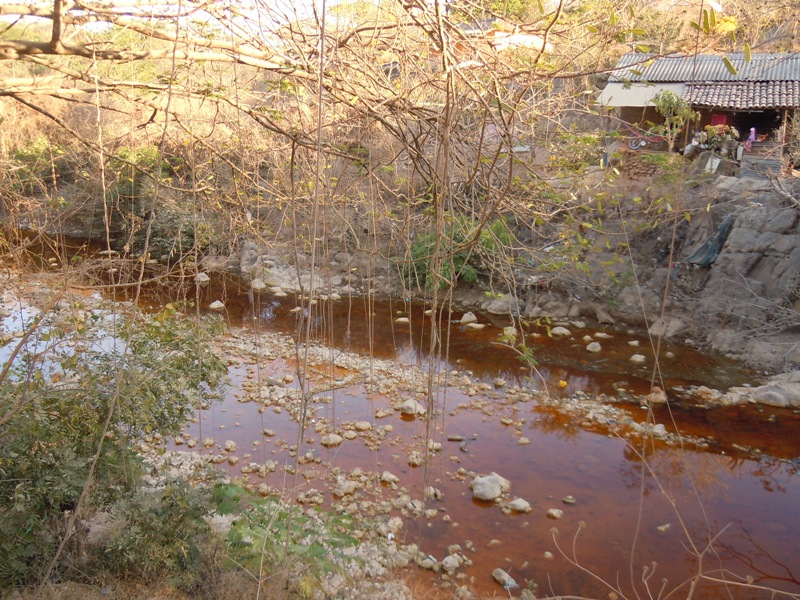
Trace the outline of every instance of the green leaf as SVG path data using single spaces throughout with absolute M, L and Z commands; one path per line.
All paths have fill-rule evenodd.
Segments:
M 703 15 L 702 30 L 707 34 L 710 32 L 711 28 L 710 26 L 710 22 L 709 13 L 707 9 L 703 9 Z
M 727 69 L 731 74 L 736 75 L 738 72 L 736 68 L 730 60 L 725 56 L 723 56 L 722 59 L 724 64 Z
M 751 62 L 751 48 L 749 44 L 745 44 L 744 49 L 744 54 L 746 64 Z

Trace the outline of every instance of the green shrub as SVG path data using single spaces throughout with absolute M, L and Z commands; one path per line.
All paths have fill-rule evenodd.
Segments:
M 45 191 L 48 185 L 59 176 L 59 172 L 64 168 L 66 150 L 57 145 L 52 144 L 48 138 L 42 135 L 33 140 L 15 151 L 12 156 L 18 168 L 12 172 L 12 180 L 14 188 L 20 193 L 31 195 Z
M 109 170 L 115 177 L 115 183 L 110 189 L 111 197 L 129 200 L 142 198 L 146 193 L 147 183 L 157 177 L 166 178 L 170 173 L 170 164 L 162 158 L 159 148 L 153 145 L 147 145 L 136 148 L 120 147 L 109 162 Z
M 115 524 L 114 533 L 104 547 L 108 562 L 107 566 L 125 575 L 132 575 L 148 581 L 168 581 L 177 588 L 191 590 L 200 586 L 206 576 L 207 559 L 213 554 L 214 542 L 212 532 L 206 518 L 213 511 L 212 492 L 206 488 L 193 486 L 181 480 L 169 482 L 163 489 L 151 491 L 140 491 L 116 503 L 111 511 Z
M 355 534 L 356 525 L 350 515 L 336 515 L 314 510 L 305 511 L 300 506 L 283 503 L 275 499 L 256 497 L 241 487 L 229 484 L 216 486 L 217 509 L 220 514 L 237 513 L 237 518 L 228 534 L 229 555 L 233 565 L 243 566 L 252 572 L 258 572 L 263 564 L 276 565 L 291 564 L 291 572 L 294 577 L 292 588 L 301 597 L 312 597 L 312 590 L 320 588 L 317 582 L 333 571 L 343 573 L 342 564 L 352 561 L 361 562 L 347 550 L 357 547 L 360 543 Z
M 84 309 L 76 304 L 63 313 L 43 315 L 37 323 L 26 324 L 36 332 L 15 359 L 0 387 L 0 587 L 31 581 L 50 560 L 64 535 L 64 510 L 73 510 L 90 476 L 90 464 L 97 459 L 84 509 L 111 503 L 130 494 L 135 487 L 138 461 L 132 450 L 132 442 L 144 436 L 166 436 L 178 432 L 198 403 L 214 395 L 226 371 L 223 362 L 209 349 L 208 340 L 219 327 L 218 322 L 198 322 L 184 318 L 172 306 L 153 316 L 136 313 L 124 317 Z
M 437 236 L 435 232 L 428 232 L 417 236 L 410 249 L 410 260 L 400 263 L 399 269 L 407 285 L 411 286 L 432 288 L 436 280 L 440 289 L 456 284 L 458 280 L 470 283 L 476 281 L 480 273 L 489 263 L 494 261 L 511 245 L 512 235 L 505 221 L 499 218 L 488 223 L 478 232 L 478 225 L 465 217 L 450 218 L 444 232 L 440 237 L 439 253 L 442 259 L 438 274 L 434 275 L 433 257 Z M 471 243 L 477 234 L 477 243 Z

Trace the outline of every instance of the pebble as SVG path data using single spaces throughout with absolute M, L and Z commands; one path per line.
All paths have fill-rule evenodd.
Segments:
M 323 436 L 320 441 L 321 444 L 326 447 L 335 447 L 339 446 L 343 442 L 343 438 L 337 434 L 333 433 L 331 434 L 327 434 Z
M 629 359 L 631 363 L 642 365 L 640 364 L 645 364 L 646 360 L 646 356 L 639 354 L 634 354 Z
M 548 518 L 553 519 L 560 519 L 562 518 L 564 513 L 563 510 L 554 508 L 549 508 L 551 509 L 548 509 L 546 514 Z
M 518 583 L 504 570 L 500 568 L 496 568 L 492 573 L 492 577 L 506 590 L 510 590 L 519 587 Z
M 418 451 L 411 451 L 408 455 L 407 460 L 408 464 L 413 467 L 420 466 L 424 461 L 423 455 Z

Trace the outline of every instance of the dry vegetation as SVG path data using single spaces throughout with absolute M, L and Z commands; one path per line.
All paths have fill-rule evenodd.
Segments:
M 457 279 L 480 282 L 482 292 L 519 291 L 535 274 L 554 286 L 570 286 L 581 276 L 607 277 L 616 290 L 627 273 L 627 240 L 619 230 L 595 239 L 586 234 L 603 230 L 606 210 L 621 211 L 632 221 L 667 233 L 683 212 L 662 200 L 681 179 L 676 166 L 652 169 L 666 178 L 641 193 L 644 202 L 634 205 L 604 191 L 607 174 L 600 171 L 605 131 L 591 99 L 618 56 L 632 47 L 651 44 L 664 52 L 698 45 L 687 18 L 672 21 L 675 47 L 670 47 L 662 8 L 619 2 L 551 3 L 460 3 L 392 2 L 339 4 L 326 14 L 257 2 L 253 7 L 188 1 L 176 4 L 54 1 L 0 6 L 0 187 L 1 249 L 5 265 L 39 264 L 42 243 L 59 252 L 64 238 L 89 239 L 120 255 L 78 262 L 61 255 L 49 265 L 63 271 L 63 285 L 110 287 L 160 280 L 177 286 L 191 281 L 198 271 L 220 268 L 248 242 L 255 242 L 266 255 L 283 256 L 298 269 L 329 276 L 330 259 L 341 250 L 361 257 L 367 273 L 384 273 L 402 294 L 421 293 L 436 308 L 449 301 Z M 54 510 L 51 498 L 41 504 L 57 514 L 41 547 L 33 545 L 23 562 L 41 550 L 47 564 L 11 572 L 15 582 L 44 582 L 74 565 L 68 543 L 83 508 L 92 505 L 92 474 L 106 456 L 100 451 L 123 390 L 104 379 L 97 392 L 102 416 L 92 431 L 96 445 L 78 455 L 69 482 L 70 510 Z M 14 436 L 1 428 L 51 392 L 32 379 L 13 380 L 3 371 L 0 386 L 27 382 L 36 393 L 13 398 L 0 415 L 0 444 Z M 775 44 L 794 43 L 792 25 L 758 14 L 743 32 L 769 31 Z M 601 243 L 614 244 L 620 259 L 614 264 L 586 266 Z M 219 578 L 209 597 L 224 597 L 242 583 Z M 722 30 L 703 40 L 703 49 L 730 43 Z M 299 343 L 311 337 L 310 326 L 298 326 L 299 368 L 306 367 Z M 306 595 L 304 589 L 284 589 L 285 578 L 268 593 Z M 437 337 L 431 336 L 431 355 L 447 352 Z M 140 575 L 120 558 L 116 566 L 120 573 Z M 482 32 L 473 31 L 477 19 L 495 21 Z M 133 361 L 132 332 L 124 355 Z M 184 507 L 200 501 L 187 494 Z M 198 579 L 183 586 L 196 592 Z

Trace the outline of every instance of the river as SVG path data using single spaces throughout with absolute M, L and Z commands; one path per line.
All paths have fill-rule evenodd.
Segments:
M 800 596 L 800 418 L 797 411 L 751 406 L 708 409 L 678 400 L 682 389 L 701 384 L 722 389 L 754 377 L 736 364 L 682 345 L 663 346 L 662 383 L 675 401 L 653 415 L 670 432 L 706 439 L 703 445 L 621 435 L 616 427 L 620 415 L 587 419 L 585 412 L 573 414 L 554 405 L 581 401 L 581 394 L 610 396 L 630 421 L 643 422 L 648 414 L 632 399 L 649 390 L 653 369 L 651 342 L 633 330 L 607 329 L 600 333 L 584 324 L 565 323 L 574 333 L 568 338 L 554 339 L 542 328 L 527 331 L 539 366 L 536 375 L 511 350 L 496 343 L 507 318 L 478 314 L 485 328 L 473 331 L 456 322 L 465 311 L 456 309 L 441 322 L 449 344 L 445 356 L 428 357 L 430 322 L 423 306 L 404 301 L 358 296 L 320 303 L 312 309 L 313 338 L 340 352 L 357 353 L 367 365 L 371 359 L 471 375 L 482 386 L 476 394 L 462 386 L 438 388 L 434 421 L 401 416 L 390 407 L 409 392 L 383 394 L 362 384 L 335 385 L 316 406 L 298 450 L 298 424 L 286 410 L 260 410 L 255 402 L 242 403 L 242 386 L 295 373 L 297 364 L 285 355 L 231 360 L 231 382 L 224 400 L 203 411 L 186 430 L 186 438 L 213 439 L 214 447 L 197 450 L 214 456 L 229 439 L 237 444 L 242 461 L 225 467 L 236 477 L 245 463 L 275 460 L 280 468 L 265 476 L 245 475 L 251 483 L 265 482 L 284 495 L 329 488 L 337 475 L 363 471 L 377 475 L 390 470 L 412 498 L 422 498 L 425 485 L 437 487 L 443 497 L 425 504 L 437 510 L 426 518 L 398 509 L 405 525 L 397 536 L 441 561 L 456 543 L 472 563 L 443 580 L 421 569 L 405 575 L 423 598 L 433 594 L 432 585 L 445 597 L 452 597 L 452 586 L 468 584 L 479 593 L 520 596 L 521 588 L 504 591 L 491 577 L 498 566 L 539 596 L 686 598 L 694 580 L 693 598 L 773 598 L 772 588 Z M 296 299 L 249 293 L 237 279 L 222 279 L 187 296 L 205 306 L 215 299 L 224 300 L 229 324 L 252 340 L 275 333 L 297 335 Z M 474 500 L 469 485 L 473 475 L 494 471 L 511 481 L 510 497 L 530 501 L 532 512 L 505 514 L 497 504 Z M 338 427 L 360 422 L 369 423 L 371 434 L 362 433 L 334 448 L 323 447 L 313 427 L 319 419 Z M 398 497 L 398 491 L 377 484 L 341 501 L 326 493 L 324 505 L 341 509 L 351 500 L 375 504 Z M 428 437 L 443 445 L 423 467 L 408 466 L 407 450 L 422 447 Z M 550 394 L 550 401 L 518 400 L 517 388 Z M 600 340 L 604 350 L 597 354 L 586 353 L 584 335 Z M 331 368 L 331 382 L 347 380 L 348 369 Z M 648 356 L 645 366 L 634 366 L 628 358 L 634 351 Z M 564 511 L 560 519 L 547 518 L 551 507 Z M 164 298 L 157 294 L 143 300 L 157 306 Z M 315 366 L 325 381 L 325 363 Z M 297 377 L 291 376 L 288 388 L 297 388 Z M 299 465 L 295 456 L 315 459 Z

